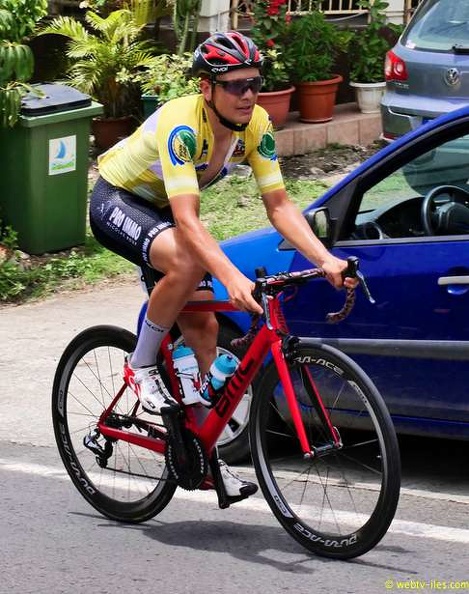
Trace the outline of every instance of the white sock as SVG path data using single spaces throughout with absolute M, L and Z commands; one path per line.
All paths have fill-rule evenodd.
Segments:
M 169 328 L 162 327 L 145 317 L 139 335 L 136 347 L 131 358 L 131 365 L 135 368 L 155 365 L 158 351 L 164 338 L 169 333 Z

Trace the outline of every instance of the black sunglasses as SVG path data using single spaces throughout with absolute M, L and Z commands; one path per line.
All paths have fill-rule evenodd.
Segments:
M 231 80 L 223 81 L 225 80 L 215 80 L 214 84 L 221 86 L 224 90 L 231 94 L 239 97 L 245 94 L 249 89 L 254 93 L 258 93 L 262 87 L 263 81 L 262 76 L 257 76 L 255 77 L 247 78 L 243 79 Z

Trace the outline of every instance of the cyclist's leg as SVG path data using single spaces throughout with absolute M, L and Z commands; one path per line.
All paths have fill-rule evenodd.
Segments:
M 202 377 L 207 373 L 217 353 L 217 341 L 219 326 L 215 315 L 211 312 L 198 312 L 196 313 L 183 313 L 178 316 L 177 323 L 184 338 L 185 344 L 193 349 L 196 355 Z M 212 291 L 201 286 L 193 295 L 189 300 L 198 300 L 202 301 L 215 299 Z
M 179 242 L 170 207 L 160 209 L 135 195 L 111 185 L 100 177 L 95 185 L 90 202 L 90 222 L 92 230 L 96 237 L 104 246 L 139 266 L 145 264 L 159 271 L 164 275 L 157 283 L 151 293 L 147 311 L 149 319 L 163 327 L 170 328 L 174 323 L 181 309 L 193 293 L 205 273 L 192 256 Z
M 155 365 L 158 351 L 165 334 L 174 323 L 180 311 L 205 273 L 179 243 L 170 207 L 159 209 L 146 201 L 120 188 L 115 187 L 100 178 L 96 184 L 90 201 L 90 223 L 95 236 L 105 246 L 139 266 L 146 264 L 161 272 L 164 276 L 158 281 L 150 295 L 146 318 L 136 346 L 135 356 L 130 361 L 129 373 L 134 373 L 136 391 L 143 405 L 148 412 L 158 413 L 162 406 L 175 406 L 175 402 L 166 388 Z
M 153 320 L 166 327 L 172 327 L 186 302 L 194 297 L 194 292 L 206 273 L 184 246 L 180 244 L 178 234 L 173 227 L 165 230 L 152 239 L 148 258 L 152 267 L 164 274 L 157 283 L 151 293 L 148 308 L 148 316 Z
M 211 288 L 211 279 L 189 255 L 183 246 L 179 245 L 177 233 L 171 228 L 153 238 L 149 250 L 149 259 L 152 266 L 165 274 L 157 283 L 151 293 L 148 308 L 148 314 L 153 321 L 163 325 L 171 326 L 176 320 L 187 345 L 192 347 L 197 357 L 201 371 L 204 375 L 208 370 L 216 355 L 218 331 L 218 323 L 214 314 L 210 312 L 202 312 L 186 314 L 179 313 L 188 300 L 209 300 L 214 298 Z M 244 480 L 226 465 L 223 461 L 219 460 L 219 475 L 226 493 L 228 504 L 242 500 L 256 492 L 258 488 L 255 483 Z M 201 422 L 207 413 L 203 405 L 195 405 L 197 416 Z

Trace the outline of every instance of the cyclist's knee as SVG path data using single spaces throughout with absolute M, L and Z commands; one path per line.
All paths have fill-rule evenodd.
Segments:
M 210 349 L 216 347 L 219 325 L 214 313 L 200 313 L 196 314 L 181 314 L 179 321 L 184 334 L 186 343 L 194 349 L 200 350 L 206 347 Z
M 165 265 L 165 275 L 168 281 L 195 289 L 206 273 L 206 272 L 191 256 L 178 254 L 179 255 L 173 257 L 171 256 L 166 258 Z

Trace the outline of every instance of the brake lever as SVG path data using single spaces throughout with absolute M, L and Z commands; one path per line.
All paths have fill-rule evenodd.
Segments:
M 359 259 L 355 256 L 349 256 L 347 259 L 347 267 L 342 273 L 342 277 L 345 278 L 346 277 L 357 278 L 360 286 L 369 302 L 372 304 L 376 303 L 375 299 L 372 296 L 363 274 L 359 269 Z

